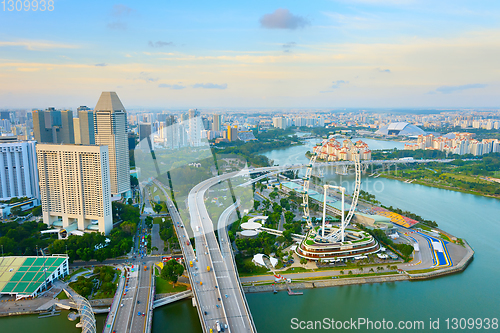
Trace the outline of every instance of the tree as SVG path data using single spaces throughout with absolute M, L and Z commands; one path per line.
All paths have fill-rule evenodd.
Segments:
M 307 264 L 307 259 L 303 258 L 300 259 L 300 264 L 304 265 Z
M 266 210 L 270 208 L 269 207 L 271 206 L 271 201 L 270 201 L 267 199 L 266 199 L 263 204 L 264 204 L 264 207 Z
M 260 201 L 258 200 L 254 200 L 254 210 L 257 210 L 258 209 L 260 205 Z
M 286 223 L 293 223 L 294 217 L 295 219 L 295 214 L 289 211 L 287 211 L 286 213 L 285 211 L 285 215 L 284 213 Z
M 340 270 L 340 274 L 343 275 L 344 275 L 344 270 Z
M 130 221 L 126 221 L 120 224 L 121 228 L 126 235 L 132 235 L 135 233 L 137 226 L 136 224 Z
M 13 216 L 19 216 L 21 214 L 22 210 L 22 208 L 18 206 L 13 208 L 10 211 Z
M 132 198 L 128 198 L 127 202 L 130 206 L 131 204 L 132 206 L 133 202 Z
M 153 207 L 153 209 L 158 215 L 160 213 L 163 208 L 162 205 L 158 204 L 154 204 L 156 205 Z
M 42 206 L 40 205 L 35 207 L 32 210 L 32 214 L 35 216 L 41 216 L 42 214 Z
M 172 282 L 173 286 L 175 286 L 175 284 L 178 280 L 178 278 L 184 271 L 184 266 L 178 263 L 175 259 L 170 259 L 164 266 L 161 272 L 161 277 L 166 280 Z
M 151 216 L 147 216 L 145 219 L 145 221 L 146 227 L 150 229 L 151 227 L 152 229 L 153 219 Z
M 158 248 L 155 246 L 154 245 L 151 249 L 151 251 L 158 251 Z
M 135 187 L 139 185 L 139 182 L 137 178 L 131 175 L 130 178 L 130 182 L 132 187 Z
M 286 198 L 281 198 L 280 201 L 281 208 L 282 207 L 287 210 L 290 210 L 290 204 L 289 200 L 286 199 Z

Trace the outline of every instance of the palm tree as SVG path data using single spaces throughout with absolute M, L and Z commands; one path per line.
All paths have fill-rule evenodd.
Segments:
M 374 269 L 372 268 L 371 267 L 370 272 L 374 272 Z
M 343 275 L 344 275 L 344 270 L 340 270 L 340 274 Z

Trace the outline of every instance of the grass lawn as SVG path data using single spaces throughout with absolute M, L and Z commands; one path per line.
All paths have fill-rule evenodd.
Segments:
M 165 221 L 171 220 L 171 218 L 167 216 L 165 217 L 157 217 L 153 218 L 153 224 L 159 224 L 163 222 L 162 219 L 165 219 Z
M 243 267 L 237 266 L 238 272 L 238 274 L 242 277 L 257 275 L 262 275 L 271 274 L 269 270 L 267 268 L 255 265 L 252 261 L 252 258 L 247 258 L 243 260 Z M 248 266 L 252 267 L 252 271 L 248 272 L 245 268 L 245 267 L 249 267 Z
M 115 287 L 113 290 L 113 292 L 107 293 L 102 293 L 101 291 L 97 291 L 93 296 L 92 298 L 94 299 L 98 299 L 113 298 L 116 292 L 116 284 Z
M 61 291 L 57 296 L 57 297 L 59 300 L 68 299 L 68 298 L 65 292 L 63 291 Z
M 373 272 L 353 274 L 349 275 L 350 274 L 346 273 L 344 275 L 340 275 L 336 276 L 337 279 L 346 278 L 364 277 L 375 276 L 394 275 L 400 273 L 393 271 L 389 272 L 378 272 L 380 273 Z M 332 279 L 332 277 L 330 276 L 322 276 L 318 277 L 311 277 L 298 279 L 294 280 L 292 279 L 293 282 L 299 283 L 303 281 L 320 280 Z
M 421 228 L 421 229 L 426 231 L 430 231 L 433 229 L 421 223 L 420 223 L 416 225 L 416 227 Z
M 473 176 L 458 174 L 447 173 L 443 173 L 442 175 L 459 180 L 468 182 L 475 183 L 488 184 L 488 182 L 484 180 L 478 178 L 478 176 Z
M 494 171 L 494 177 L 498 177 L 496 178 L 500 177 L 500 171 Z
M 450 238 L 447 236 L 443 234 L 440 234 L 440 237 L 445 240 L 449 242 L 451 242 Z
M 306 272 L 311 272 L 312 270 L 307 269 L 303 267 L 291 267 L 287 269 L 286 268 L 285 272 L 295 273 Z
M 186 291 L 187 290 L 187 286 L 182 284 L 176 284 L 174 289 L 172 284 L 169 282 L 158 276 L 156 278 L 156 294 L 169 293 Z

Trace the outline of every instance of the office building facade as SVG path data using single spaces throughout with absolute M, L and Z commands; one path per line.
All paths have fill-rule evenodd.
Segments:
M 219 114 L 215 114 L 213 115 L 212 130 L 217 132 L 221 131 L 221 126 L 222 116 Z
M 230 142 L 237 141 L 238 139 L 238 129 L 235 127 L 231 127 L 229 124 L 227 127 L 227 138 Z
M 79 131 L 81 140 L 81 144 L 92 145 L 96 143 L 95 138 L 95 127 L 94 111 L 86 106 L 80 106 L 77 110 L 78 114 L 79 124 Z M 76 127 L 75 132 L 76 134 Z
M 49 108 L 46 110 L 32 110 L 33 122 L 33 128 L 35 140 L 40 143 L 61 143 L 68 144 L 75 143 L 73 112 L 70 110 L 56 110 L 53 108 Z
M 36 153 L 36 141 L 27 141 L 25 142 L 18 142 L 0 143 L 0 200 L 8 200 L 14 197 L 24 197 L 40 199 L 40 194 L 38 184 L 38 179 Z
M 130 191 L 130 175 L 127 124 L 127 118 L 126 111 L 120 100 L 115 92 L 103 92 L 94 110 L 95 143 L 98 145 L 107 145 L 109 150 L 109 164 L 111 187 L 111 191 L 112 195 L 119 195 L 124 194 Z
M 151 123 L 139 123 L 139 144 L 141 149 L 151 151 L 152 149 L 151 134 L 152 136 L 152 128 Z
M 75 230 L 82 232 L 98 231 L 107 235 L 113 227 L 112 217 L 109 158 L 108 146 L 84 145 L 68 145 L 38 144 L 36 148 L 41 201 L 42 205 L 43 221 L 48 225 L 62 228 L 68 231 Z

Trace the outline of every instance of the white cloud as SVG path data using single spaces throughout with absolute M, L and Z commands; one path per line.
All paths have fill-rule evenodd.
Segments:
M 279 8 L 272 13 L 264 15 L 260 20 L 261 27 L 269 29 L 289 29 L 293 30 L 299 28 L 303 28 L 310 25 L 310 21 L 303 17 L 302 16 L 294 15 L 287 9 L 283 8 Z
M 23 41 L 14 41 L 10 42 L 0 41 L 0 47 L 15 47 L 19 46 L 23 47 L 28 50 L 39 50 L 62 49 L 76 49 L 80 47 L 80 46 L 72 44 L 57 43 L 48 41 L 32 41 L 27 40 Z

